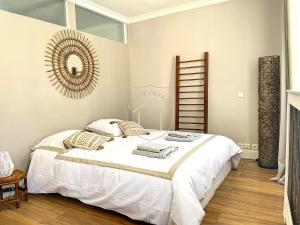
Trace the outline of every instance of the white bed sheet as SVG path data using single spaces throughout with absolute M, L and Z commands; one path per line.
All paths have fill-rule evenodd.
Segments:
M 223 136 L 217 136 L 188 158 L 175 173 L 172 181 L 166 179 L 118 169 L 86 164 L 82 164 L 54 159 L 57 153 L 43 150 L 37 150 L 33 153 L 28 175 L 29 193 L 59 193 L 66 196 L 78 199 L 84 203 L 116 211 L 136 220 L 139 220 L 154 224 L 163 225 L 174 223 L 178 225 L 196 225 L 200 224 L 204 214 L 200 201 L 205 197 L 214 180 L 229 160 L 233 158 L 233 167 L 237 167 L 241 151 L 233 141 Z M 125 139 L 119 138 L 112 142 L 106 143 L 104 150 L 98 152 L 75 149 L 65 154 L 70 156 L 114 162 L 123 163 L 144 168 L 164 171 L 168 169 L 168 163 L 176 158 L 176 153 L 169 160 L 151 159 L 130 154 L 134 148 L 145 140 L 139 137 L 130 137 Z M 179 146 L 182 151 L 196 145 L 197 143 L 189 143 L 167 142 L 173 145 Z M 150 136 L 143 137 L 151 138 L 160 136 L 163 132 L 152 130 Z M 164 137 L 154 140 L 157 142 L 164 142 Z M 203 140 L 211 135 L 202 135 Z

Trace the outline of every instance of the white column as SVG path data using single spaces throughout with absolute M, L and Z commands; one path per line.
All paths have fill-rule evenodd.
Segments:
M 299 28 L 300 24 L 300 17 L 299 13 L 300 7 L 300 1 L 298 0 L 288 0 L 287 11 L 288 9 L 288 28 L 289 50 L 289 74 L 291 82 L 291 89 L 299 91 L 300 89 L 300 68 L 299 64 L 300 56 L 300 45 L 299 40 L 300 36 L 300 32 Z
M 75 4 L 67 0 L 65 2 L 66 24 L 66 25 L 68 29 L 71 29 L 76 30 L 76 19 Z
M 125 22 L 123 25 L 123 29 L 124 41 L 123 39 L 125 45 L 126 44 L 128 43 L 128 34 L 127 25 Z

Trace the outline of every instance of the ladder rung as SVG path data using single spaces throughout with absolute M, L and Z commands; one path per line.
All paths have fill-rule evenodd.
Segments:
M 206 61 L 203 59 L 198 59 L 196 60 L 190 60 L 184 61 L 180 61 L 180 63 L 188 63 L 193 62 Z
M 202 116 L 180 116 L 178 117 L 185 118 L 205 118 Z
M 204 112 L 204 110 L 181 110 L 179 109 L 180 112 Z
M 184 87 L 201 87 L 206 85 L 185 85 L 183 86 L 179 86 L 179 88 Z
M 199 68 L 203 68 L 205 66 L 192 66 L 188 67 L 182 67 L 178 69 L 186 69 Z
M 180 104 L 178 105 L 182 105 L 185 106 L 183 105 L 190 106 L 194 106 L 201 105 L 205 105 L 203 104 Z
M 205 123 L 195 122 L 178 122 L 181 124 L 203 124 Z
M 191 73 L 182 73 L 178 75 L 193 75 L 200 74 L 204 74 L 204 72 L 195 72 Z
M 178 81 L 189 81 L 200 80 L 204 80 L 204 78 L 196 78 L 194 79 L 181 79 Z
M 204 91 L 183 91 L 181 92 L 177 92 L 180 93 L 204 93 Z
M 178 98 L 181 99 L 204 99 L 204 97 L 193 97 L 189 98 L 187 97 L 185 98 Z

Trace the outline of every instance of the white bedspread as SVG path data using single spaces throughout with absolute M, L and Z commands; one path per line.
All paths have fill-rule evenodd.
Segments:
M 33 153 L 28 175 L 29 193 L 59 193 L 66 196 L 78 199 L 84 203 L 116 211 L 136 220 L 139 220 L 154 224 L 163 225 L 174 223 L 178 225 L 199 225 L 204 215 L 203 209 L 200 203 L 215 178 L 228 160 L 232 159 L 234 169 L 238 166 L 241 150 L 232 140 L 222 136 L 217 136 L 202 146 L 194 153 L 179 167 L 171 180 L 165 179 L 124 170 L 88 164 L 77 163 L 54 159 L 58 153 L 44 150 L 37 150 Z M 133 155 L 132 152 L 138 144 L 146 141 L 139 137 L 117 138 L 111 142 L 105 143 L 103 151 L 88 151 L 81 149 L 74 149 L 64 154 L 66 156 L 128 165 L 145 169 L 151 169 L 157 171 L 166 172 L 183 153 L 205 141 L 212 136 L 203 134 L 199 140 L 190 143 L 180 142 L 166 142 L 163 137 L 154 141 L 178 146 L 179 150 L 167 159 L 156 159 Z M 161 135 L 162 131 L 152 131 L 150 135 L 142 136 L 150 139 Z M 62 132 L 62 140 L 75 131 Z M 54 147 L 63 147 L 60 145 Z

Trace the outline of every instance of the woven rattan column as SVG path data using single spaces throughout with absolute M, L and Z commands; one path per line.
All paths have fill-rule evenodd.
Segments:
M 277 168 L 278 164 L 278 154 L 279 136 L 280 114 L 280 60 L 279 56 L 268 56 L 259 58 L 259 65 L 258 88 L 258 102 L 259 124 L 258 134 L 259 154 L 259 160 L 258 162 L 259 166 L 266 168 Z

